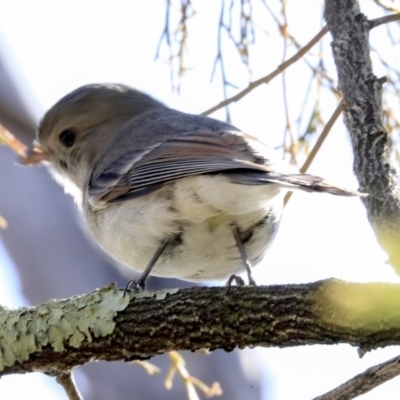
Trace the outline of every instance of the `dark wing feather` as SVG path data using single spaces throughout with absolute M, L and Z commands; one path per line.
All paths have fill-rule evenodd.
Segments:
M 89 187 L 89 195 L 96 200 L 102 200 L 108 202 L 117 202 L 142 196 L 158 189 L 164 184 L 189 176 L 236 170 L 243 170 L 268 172 L 272 170 L 266 166 L 267 161 L 253 150 L 248 143 L 258 140 L 251 136 L 234 132 L 217 133 L 206 131 L 177 136 L 162 143 L 158 143 L 149 149 L 128 152 L 121 157 L 91 179 Z
M 93 200 L 114 203 L 143 196 L 157 190 L 167 183 L 191 176 L 214 173 L 225 173 L 233 183 L 247 185 L 278 184 L 289 189 L 301 189 L 307 191 L 327 192 L 331 194 L 349 196 L 362 195 L 358 192 L 348 190 L 328 184 L 322 178 L 306 174 L 285 172 L 281 167 L 260 155 L 255 149 L 264 145 L 255 138 L 239 132 L 230 132 L 218 133 L 207 131 L 197 131 L 169 139 L 164 142 L 157 143 L 150 148 L 128 152 L 102 170 L 93 175 L 89 184 L 89 195 Z

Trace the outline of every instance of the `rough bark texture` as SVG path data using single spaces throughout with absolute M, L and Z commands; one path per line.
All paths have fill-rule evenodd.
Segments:
M 385 309 L 397 310 L 396 305 L 400 296 L 400 285 L 380 284 L 353 284 L 332 280 L 307 284 L 263 287 L 197 288 L 155 292 L 134 293 L 128 305 L 121 306 L 121 311 L 116 310 L 115 302 L 106 299 L 121 298 L 121 293 L 110 287 L 103 288 L 94 293 L 66 300 L 51 301 L 51 306 L 66 317 L 55 323 L 52 317 L 47 324 L 41 323 L 41 339 L 46 332 L 52 333 L 65 328 L 65 321 L 69 320 L 68 312 L 73 314 L 73 319 L 79 322 L 75 331 L 68 326 L 69 338 L 64 335 L 62 343 L 57 342 L 57 350 L 51 345 L 43 346 L 38 350 L 31 351 L 27 359 L 4 367 L 0 375 L 38 371 L 48 372 L 55 375 L 90 361 L 101 360 L 109 361 L 142 359 L 173 350 L 223 349 L 227 351 L 248 346 L 283 347 L 311 344 L 328 344 L 347 343 L 367 350 L 382 346 L 400 344 L 400 314 L 394 311 L 384 314 Z M 107 315 L 107 305 L 115 326 L 113 330 L 104 330 L 92 328 L 88 312 L 82 304 L 91 303 L 93 297 L 97 299 L 104 298 L 103 302 L 96 300 L 96 310 L 101 309 L 101 315 Z M 36 307 L 18 310 L 20 318 L 24 318 L 29 324 L 43 316 L 43 310 L 48 310 L 47 304 Z M 76 336 L 82 323 L 79 319 L 79 311 L 88 325 L 84 337 L 77 341 Z M 389 296 L 380 307 L 376 299 L 384 297 L 386 292 Z M 363 318 L 359 318 L 357 299 L 362 306 Z M 5 350 L 1 342 L 4 332 L 0 326 L 0 349 Z M 21 330 L 26 331 L 25 324 L 19 324 Z M 15 331 L 15 337 L 19 337 L 21 332 Z
M 350 134 L 354 153 L 354 171 L 358 179 L 361 191 L 368 193 L 368 197 L 362 199 L 367 210 L 368 216 L 379 242 L 388 255 L 391 263 L 398 273 L 400 273 L 400 194 L 398 184 L 398 178 L 392 157 L 392 141 L 390 135 L 384 128 L 381 101 L 381 83 L 373 73 L 370 57 L 370 51 L 368 39 L 369 29 L 369 23 L 365 16 L 360 13 L 358 2 L 354 0 L 326 0 L 325 5 L 325 18 L 333 38 L 332 47 L 339 78 L 339 86 L 343 96 L 344 103 L 343 107 L 344 121 Z

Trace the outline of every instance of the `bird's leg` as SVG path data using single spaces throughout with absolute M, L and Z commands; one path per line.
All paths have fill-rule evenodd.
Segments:
M 244 279 L 239 276 L 234 274 L 232 275 L 231 275 L 226 283 L 226 285 L 229 289 L 235 282 L 236 286 L 244 286 L 245 284 Z
M 237 226 L 233 226 L 232 229 L 233 234 L 236 242 L 236 244 L 239 250 L 242 261 L 246 271 L 248 277 L 249 285 L 257 286 L 256 285 L 256 283 L 252 276 L 252 268 L 251 264 L 248 259 L 241 239 L 239 233 Z M 227 283 L 230 287 L 234 280 L 238 285 L 243 285 L 243 279 L 235 275 L 231 275 Z
M 125 287 L 124 294 L 124 296 L 131 286 L 136 290 L 145 290 L 146 286 L 146 281 L 152 270 L 154 266 L 158 260 L 169 243 L 171 239 L 164 240 L 153 256 L 150 261 L 146 268 L 138 280 L 130 280 Z

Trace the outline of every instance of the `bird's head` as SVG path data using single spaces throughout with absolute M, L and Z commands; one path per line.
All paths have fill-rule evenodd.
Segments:
M 63 184 L 67 192 L 83 192 L 85 182 L 93 167 L 93 163 L 97 155 L 105 151 L 109 142 L 117 135 L 121 128 L 138 115 L 160 108 L 165 108 L 162 104 L 144 93 L 120 84 L 93 84 L 80 87 L 59 100 L 44 116 L 39 124 L 36 139 L 26 158 L 20 160 L 22 164 L 29 165 L 38 163 L 43 161 L 48 163 L 57 181 Z

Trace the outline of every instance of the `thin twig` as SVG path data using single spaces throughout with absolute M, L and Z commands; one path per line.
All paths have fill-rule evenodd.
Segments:
M 170 24 L 171 22 L 171 10 L 173 6 L 171 0 L 167 0 L 166 4 L 165 21 L 163 30 L 156 48 L 155 61 L 159 59 L 161 55 L 161 48 L 164 42 L 166 42 L 169 49 L 169 55 L 168 60 L 170 68 L 170 78 L 172 90 L 180 91 L 180 82 L 179 80 L 187 69 L 184 64 L 188 37 L 189 35 L 187 24 L 187 22 L 195 13 L 192 5 L 191 0 L 181 0 L 180 13 L 180 19 L 176 26 L 175 30 L 172 33 Z M 173 44 L 178 43 L 178 48 L 176 52 L 174 50 Z M 177 64 L 177 70 L 175 73 L 175 64 Z M 175 79 L 177 82 L 175 85 Z
M 386 10 L 394 12 L 400 12 L 400 5 L 398 0 L 374 0 L 375 3 L 380 6 Z
M 354 377 L 331 391 L 328 392 L 323 395 L 317 397 L 313 400 L 349 400 L 366 393 L 378 386 L 399 375 L 400 375 L 400 355 L 385 362 L 372 367 L 360 374 Z
M 17 154 L 22 157 L 26 157 L 27 146 L 26 146 L 21 142 L 13 135 L 0 124 L 0 144 L 7 146 Z
M 380 25 L 385 24 L 396 21 L 399 21 L 400 19 L 400 13 L 396 13 L 398 14 L 394 14 L 382 17 L 375 19 L 369 21 L 369 28 L 372 29 Z
M 318 74 L 327 80 L 329 84 L 329 89 L 335 93 L 338 93 L 337 89 L 334 86 L 334 79 L 329 76 L 325 70 L 319 69 L 315 67 L 305 58 L 303 59 L 305 63 L 311 70 L 315 75 Z M 263 0 L 263 2 L 270 15 L 278 26 L 279 30 L 282 30 L 282 25 L 278 19 L 275 14 L 265 1 Z M 289 33 L 290 32 L 286 29 L 285 33 L 288 39 L 290 40 L 297 50 L 301 50 L 302 47 L 295 37 Z
M 177 58 L 179 61 L 178 77 L 181 78 L 187 69 L 185 66 L 185 56 L 188 38 L 189 34 L 188 29 L 187 22 L 192 16 L 193 18 L 194 12 L 193 7 L 190 0 L 181 0 L 181 18 L 175 31 L 175 37 L 180 37 L 179 43 L 179 47 L 177 55 Z
M 13 135 L 0 124 L 0 145 L 5 145 L 21 157 L 26 157 L 26 155 L 27 147 L 21 142 Z M 7 222 L 0 214 L 0 228 L 4 229 L 7 228 Z
M 83 400 L 83 399 L 78 390 L 76 386 L 71 372 L 67 372 L 56 376 L 56 380 L 64 389 L 67 395 L 69 400 Z
M 315 145 L 300 170 L 301 174 L 307 172 L 307 171 L 321 147 L 330 131 L 341 113 L 343 104 L 341 100 L 337 107 L 328 121 L 320 135 Z M 291 197 L 293 192 L 288 192 L 284 199 L 284 205 L 286 205 Z
M 197 378 L 191 375 L 186 368 L 184 359 L 179 353 L 175 351 L 170 351 L 168 355 L 171 361 L 171 367 L 169 371 L 165 380 L 164 384 L 167 389 L 172 389 L 172 381 L 176 372 L 178 372 L 179 376 L 181 377 L 182 381 L 185 386 L 188 397 L 188 400 L 199 400 L 197 393 L 196 388 L 202 391 L 206 397 L 222 396 L 222 392 L 221 388 L 218 382 L 214 382 L 211 386 L 206 385 L 206 384 Z
M 132 364 L 135 364 L 141 367 L 150 375 L 159 374 L 161 373 L 161 369 L 157 366 L 147 361 L 143 360 L 136 360 L 132 361 Z
M 290 139 L 289 152 L 291 156 L 291 162 L 297 165 L 296 148 L 297 141 L 294 137 L 291 124 L 291 120 L 289 110 L 287 90 L 286 79 L 286 73 L 287 72 L 283 71 L 282 76 L 282 80 L 283 100 L 286 122 L 283 143 L 283 148 L 286 153 L 286 140 L 288 134 Z M 279 25 L 283 40 L 283 48 L 282 63 L 286 58 L 288 47 L 288 24 L 286 12 L 286 0 L 282 0 L 282 15 L 284 20 L 283 24 Z
M 202 113 L 204 115 L 209 115 L 218 110 L 234 102 L 236 102 L 244 97 L 254 89 L 259 86 L 265 83 L 268 83 L 291 65 L 297 61 L 309 51 L 328 31 L 327 26 L 324 26 L 321 31 L 293 56 L 279 66 L 271 73 L 249 84 L 244 90 L 233 96 L 224 100 Z M 400 14 L 396 14 L 371 20 L 369 22 L 370 29 L 374 28 L 382 24 L 398 20 L 400 20 Z
M 277 67 L 274 71 L 267 75 L 255 81 L 250 83 L 247 88 L 246 88 L 234 96 L 224 100 L 215 106 L 203 112 L 202 115 L 208 115 L 230 104 L 239 100 L 245 96 L 254 89 L 259 86 L 265 83 L 268 83 L 274 78 L 284 71 L 284 70 L 297 61 L 313 47 L 328 31 L 326 25 L 321 31 L 293 56 L 283 63 Z
M 222 29 L 224 25 L 223 20 L 224 15 L 225 11 L 225 0 L 221 0 L 221 6 L 219 24 L 217 40 L 217 49 L 218 49 L 216 57 L 214 63 L 211 75 L 211 82 L 214 78 L 218 63 L 219 63 L 221 74 L 223 90 L 223 94 L 225 99 L 227 98 L 227 86 L 230 85 L 227 79 L 226 74 L 224 61 L 222 53 Z M 226 108 L 225 112 L 226 112 L 225 118 L 228 123 L 231 119 L 230 115 L 229 108 Z
M 166 5 L 165 19 L 164 28 L 157 45 L 154 61 L 157 61 L 160 56 L 160 52 L 161 46 L 164 40 L 167 42 L 168 46 L 170 49 L 170 56 L 172 59 L 171 44 L 169 33 L 169 29 L 170 11 L 171 4 L 170 0 L 167 0 Z

